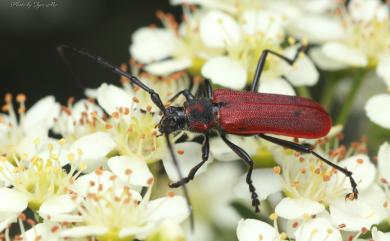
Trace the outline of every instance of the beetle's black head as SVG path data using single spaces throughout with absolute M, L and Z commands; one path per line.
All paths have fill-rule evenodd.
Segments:
M 177 107 L 171 106 L 167 108 L 165 113 L 160 121 L 158 125 L 159 131 L 162 133 L 168 134 L 178 130 L 182 130 L 186 128 L 186 120 L 183 107 Z

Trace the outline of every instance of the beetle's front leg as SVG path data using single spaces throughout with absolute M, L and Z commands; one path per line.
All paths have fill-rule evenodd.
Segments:
M 189 173 L 188 176 L 176 182 L 169 184 L 169 187 L 174 188 L 179 187 L 184 184 L 187 183 L 193 179 L 197 171 L 205 164 L 208 159 L 210 150 L 209 145 L 209 133 L 206 133 L 204 136 L 204 140 L 202 146 L 202 162 L 201 162 L 192 168 Z
M 252 177 L 252 172 L 254 167 L 254 163 L 250 156 L 240 147 L 236 145 L 230 141 L 226 138 L 225 134 L 222 133 L 221 136 L 222 140 L 243 160 L 245 161 L 245 163 L 249 165 L 249 167 L 248 172 L 246 177 L 246 181 L 249 187 L 250 193 L 251 191 L 252 204 L 255 208 L 255 211 L 258 212 L 260 211 L 259 206 L 260 206 L 260 202 L 258 198 L 258 193 L 257 195 L 256 190 L 253 184 Z

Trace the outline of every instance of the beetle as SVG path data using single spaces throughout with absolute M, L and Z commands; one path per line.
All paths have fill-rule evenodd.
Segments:
M 165 107 L 159 95 L 135 76 L 123 71 L 117 66 L 111 64 L 101 57 L 66 45 L 62 45 L 57 48 L 61 54 L 65 48 L 88 57 L 98 63 L 112 70 L 115 74 L 126 77 L 134 84 L 149 93 L 151 99 L 162 113 L 162 117 L 157 126 L 159 130 L 165 137 L 168 148 L 178 172 L 180 180 L 168 185 L 173 188 L 183 186 L 184 193 L 190 206 L 188 195 L 185 184 L 192 180 L 199 168 L 207 162 L 210 150 L 209 143 L 209 136 L 211 131 L 215 131 L 230 148 L 249 166 L 246 179 L 251 195 L 252 205 L 258 213 L 260 203 L 252 179 L 252 174 L 254 163 L 250 156 L 239 146 L 227 139 L 226 134 L 243 135 L 241 136 L 255 135 L 265 140 L 298 152 L 311 154 L 345 175 L 350 181 L 352 192 L 347 194 L 346 198 L 354 199 L 358 197 L 357 183 L 352 176 L 352 172 L 328 160 L 313 150 L 312 146 L 293 142 L 268 135 L 273 134 L 297 138 L 319 138 L 325 136 L 329 131 L 332 125 L 331 117 L 319 104 L 312 100 L 303 97 L 261 93 L 257 92 L 267 56 L 271 54 L 283 60 L 292 66 L 297 60 L 300 53 L 304 51 L 305 45 L 301 46 L 293 58 L 289 58 L 269 49 L 265 49 L 260 56 L 251 87 L 249 91 L 238 91 L 227 89 L 218 89 L 213 91 L 209 79 L 205 80 L 207 97 L 196 97 L 187 89 L 183 90 L 174 95 L 169 102 L 173 102 L 177 98 L 182 95 L 187 99 L 182 106 L 171 106 Z M 187 176 L 183 177 L 168 135 L 181 130 L 186 130 L 203 134 L 204 138 L 202 146 L 202 161 L 190 170 Z

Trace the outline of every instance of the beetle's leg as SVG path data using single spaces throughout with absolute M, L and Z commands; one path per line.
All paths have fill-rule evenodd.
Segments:
M 282 59 L 288 63 L 288 64 L 293 65 L 298 58 L 300 54 L 300 53 L 304 51 L 306 47 L 306 45 L 301 45 L 303 46 L 299 47 L 294 57 L 291 59 L 278 53 L 268 49 L 263 50 L 263 51 L 259 59 L 256 69 L 251 88 L 252 93 L 253 92 L 257 92 L 258 90 L 261 75 L 264 69 L 264 68 L 268 54 L 272 54 Z
M 213 93 L 212 88 L 212 86 L 210 80 L 206 78 L 204 82 L 206 89 L 207 97 L 211 99 L 212 97 L 212 91 Z
M 189 91 L 191 90 L 185 89 L 177 93 L 172 97 L 169 100 L 170 103 L 174 102 L 180 95 L 182 95 L 188 100 L 194 99 L 194 95 Z
M 93 55 L 83 50 L 81 50 L 65 45 L 59 45 L 61 46 L 57 46 L 57 51 L 61 54 L 63 55 L 63 51 L 64 49 L 68 49 L 76 53 L 87 57 L 93 60 L 97 63 L 102 65 L 112 70 L 115 74 L 126 77 L 134 84 L 136 85 L 145 91 L 148 92 L 152 100 L 157 107 L 163 112 L 165 112 L 165 108 L 158 93 L 157 93 L 152 89 L 143 83 L 141 80 L 134 76 L 128 73 L 123 71 L 117 66 L 113 65 L 109 63 L 104 59 L 102 57 Z
M 209 155 L 209 149 L 210 151 L 209 144 L 209 133 L 206 133 L 204 136 L 204 140 L 202 146 L 202 162 L 201 162 L 192 168 L 189 173 L 188 176 L 174 183 L 169 184 L 169 187 L 174 188 L 178 187 L 186 183 L 187 183 L 193 179 L 197 171 L 205 164 L 208 159 Z
M 173 150 L 172 144 L 169 138 L 169 134 L 165 134 L 166 143 L 171 156 L 175 167 L 177 171 L 178 175 L 180 179 L 183 179 L 183 176 L 180 167 L 180 165 Z M 188 191 L 186 186 L 185 183 L 182 187 L 185 198 L 186 199 L 188 208 L 190 213 L 190 224 L 192 230 L 194 227 L 194 218 L 193 214 L 192 207 Z
M 258 198 L 258 195 L 252 181 L 252 173 L 254 165 L 254 163 L 250 156 L 240 147 L 228 140 L 224 134 L 222 132 L 221 136 L 222 140 L 243 160 L 244 160 L 246 164 L 248 164 L 249 167 L 246 178 L 246 181 L 249 187 L 249 189 L 251 193 L 252 202 L 252 206 L 255 207 L 255 211 L 258 212 L 261 210 L 259 208 L 260 202 Z
M 266 140 L 279 145 L 299 152 L 305 153 L 309 153 L 315 156 L 324 162 L 328 165 L 343 173 L 346 177 L 348 177 L 350 181 L 352 189 L 352 193 L 346 195 L 347 198 L 356 199 L 358 198 L 358 193 L 356 181 L 354 180 L 352 176 L 352 172 L 344 168 L 339 166 L 323 157 L 314 151 L 312 146 L 303 144 L 300 144 L 277 138 L 270 136 L 262 134 L 259 134 L 259 138 L 260 137 Z

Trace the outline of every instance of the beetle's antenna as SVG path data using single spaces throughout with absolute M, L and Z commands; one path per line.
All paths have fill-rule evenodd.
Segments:
M 57 52 L 65 66 L 68 71 L 73 79 L 78 85 L 81 89 L 85 89 L 85 87 L 83 83 L 79 77 L 74 70 L 68 58 L 67 59 L 64 53 L 63 48 L 61 48 L 57 47 Z
M 173 150 L 172 144 L 169 138 L 169 134 L 165 134 L 165 137 L 168 149 L 172 158 L 173 162 L 178 174 L 180 180 L 184 179 L 181 171 L 180 165 Z M 187 188 L 185 184 L 183 184 L 182 187 L 184 195 L 186 199 L 188 208 L 190 212 L 190 222 L 191 230 L 194 230 L 194 217 L 192 209 L 192 207 L 189 195 Z
M 155 105 L 164 113 L 165 113 L 165 107 L 158 93 L 157 93 L 152 89 L 143 83 L 141 80 L 134 76 L 128 73 L 121 70 L 118 66 L 114 65 L 111 64 L 104 59 L 102 57 L 93 55 L 86 51 L 75 48 L 65 45 L 61 45 L 57 46 L 57 48 L 58 53 L 63 53 L 63 50 L 66 49 L 70 50 L 76 53 L 87 57 L 93 60 L 97 63 L 102 65 L 107 68 L 111 69 L 115 74 L 125 77 L 127 77 L 131 82 L 150 94 L 150 96 Z

